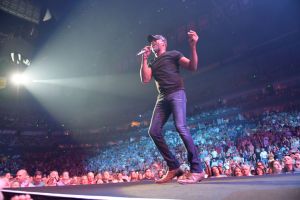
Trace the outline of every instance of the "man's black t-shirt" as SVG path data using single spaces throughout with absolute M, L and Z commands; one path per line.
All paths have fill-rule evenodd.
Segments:
M 152 61 L 149 65 L 151 67 L 152 71 L 152 76 L 154 77 L 156 84 L 158 90 L 160 94 L 162 94 L 166 95 L 179 90 L 184 89 L 183 79 L 182 78 L 179 73 L 180 72 L 179 67 L 179 59 L 184 56 L 183 55 L 183 54 L 177 51 L 173 50 L 174 51 L 168 51 L 159 56 Z

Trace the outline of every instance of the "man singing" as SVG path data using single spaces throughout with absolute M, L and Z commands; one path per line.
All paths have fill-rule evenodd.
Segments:
M 177 181 L 182 184 L 191 183 L 196 183 L 200 181 L 204 178 L 204 173 L 201 166 L 201 162 L 198 157 L 198 153 L 186 124 L 186 97 L 184 88 L 183 79 L 180 75 L 179 70 L 179 66 L 192 71 L 197 71 L 198 58 L 196 49 L 196 45 L 198 41 L 198 34 L 194 31 L 190 30 L 187 34 L 191 53 L 190 59 L 183 56 L 183 54 L 177 51 L 167 51 L 167 39 L 161 35 L 149 35 L 147 39 L 151 46 L 144 46 L 143 51 L 140 71 L 141 81 L 144 83 L 149 83 L 153 76 L 159 93 L 154 110 L 152 115 L 151 124 L 149 128 L 149 134 L 168 166 L 169 170 L 164 177 L 156 181 L 156 183 L 163 183 L 170 182 L 175 177 L 180 177 L 183 173 L 180 167 L 180 163 L 170 151 L 166 143 L 162 134 L 162 129 L 171 114 L 173 114 L 174 124 L 187 150 L 191 174 L 187 179 L 181 179 Z M 155 56 L 154 60 L 148 63 L 148 58 L 152 52 Z

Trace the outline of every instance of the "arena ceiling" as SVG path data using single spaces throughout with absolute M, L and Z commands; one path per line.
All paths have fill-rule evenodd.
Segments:
M 269 44 L 279 44 L 284 40 L 288 44 L 295 42 L 294 35 L 299 33 L 299 3 L 295 1 L 268 0 L 263 2 L 252 0 L 234 0 L 225 2 L 221 0 L 168 0 L 152 1 L 90 0 L 64 1 L 58 0 L 28 1 L 15 0 L 10 2 L 18 4 L 29 1 L 39 14 L 37 18 L 29 18 L 35 13 L 19 15 L 16 7 L 13 13 L 1 8 L 1 27 L 0 32 L 1 50 L 1 77 L 8 77 L 13 71 L 18 70 L 26 72 L 36 82 L 25 89 L 44 107 L 59 121 L 76 121 L 76 125 L 91 125 L 100 126 L 108 124 L 112 125 L 131 121 L 152 109 L 156 96 L 156 90 L 153 82 L 148 85 L 141 84 L 139 78 L 139 69 L 140 61 L 136 54 L 146 44 L 146 35 L 151 34 L 164 34 L 168 39 L 169 49 L 176 49 L 182 51 L 187 57 L 189 53 L 186 34 L 189 29 L 195 29 L 199 34 L 200 38 L 198 50 L 200 60 L 198 73 L 183 72 L 186 82 L 186 87 L 190 88 L 191 104 L 198 103 L 201 96 L 201 90 L 197 90 L 193 80 L 199 80 L 206 74 L 240 58 L 250 52 L 255 52 Z M 11 52 L 20 52 L 24 58 L 30 59 L 30 66 L 21 66 L 11 62 Z M 195 82 L 200 85 L 206 83 L 202 82 Z M 218 75 L 215 80 L 222 78 Z

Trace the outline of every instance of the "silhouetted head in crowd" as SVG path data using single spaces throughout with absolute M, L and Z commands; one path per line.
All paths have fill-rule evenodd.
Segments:
M 296 152 L 293 157 L 294 160 L 299 160 L 300 162 L 300 153 L 298 152 Z
M 144 175 L 144 179 L 149 180 L 153 179 L 153 174 L 151 170 L 152 169 L 147 168 L 149 169 L 146 169 Z
M 84 176 L 81 176 L 81 184 L 83 185 L 87 185 L 88 183 L 88 177 L 86 175 L 82 175 Z
M 264 166 L 263 162 L 259 161 L 259 163 L 258 161 L 256 165 L 259 169 L 260 168 L 264 171 L 265 170 L 265 166 Z
M 294 171 L 295 172 L 299 173 L 300 171 L 300 160 L 296 160 L 295 162 Z
M 89 184 L 94 184 L 95 182 L 94 178 L 95 179 L 94 173 L 92 172 L 88 172 L 88 174 L 87 175 Z
M 45 185 L 43 181 L 43 176 L 42 178 L 43 175 L 41 171 L 36 171 L 33 178 L 33 185 L 38 186 L 44 186 Z
M 256 167 L 256 170 L 255 168 L 256 175 L 257 175 L 261 176 L 265 174 L 264 170 L 260 167 Z
M 251 176 L 252 174 L 251 173 L 250 166 L 245 164 L 243 165 L 242 166 L 242 172 L 243 176 Z
M 283 171 L 286 172 L 292 172 L 294 171 L 293 166 L 293 159 L 289 156 L 285 156 L 283 159 L 284 166 Z
M 211 168 L 212 172 L 212 176 L 219 177 L 220 176 L 220 172 L 217 166 L 214 166 Z
M 138 175 L 135 171 L 131 171 L 129 177 L 130 177 L 130 181 L 133 182 L 138 181 Z
M 24 169 L 22 169 L 18 171 L 16 175 L 16 180 L 21 184 L 22 184 L 26 181 L 28 181 L 28 177 L 29 179 L 27 171 Z
M 101 173 L 98 173 L 95 178 L 95 183 L 98 184 L 103 184 L 102 175 Z
M 110 173 L 108 171 L 104 171 L 103 174 L 102 179 L 104 183 L 109 183 L 110 181 Z
M 157 178 L 159 178 L 159 179 L 163 177 L 164 175 L 164 171 L 162 170 L 158 170 L 157 174 Z
M 234 168 L 234 176 L 243 176 L 241 168 L 237 166 L 237 167 Z
M 274 160 L 270 166 L 272 166 L 272 173 L 275 174 L 281 174 L 282 172 L 282 167 L 279 161 L 275 160 L 275 162 Z

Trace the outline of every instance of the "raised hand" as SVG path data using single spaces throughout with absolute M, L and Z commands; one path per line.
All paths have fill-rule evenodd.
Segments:
M 11 200 L 33 200 L 30 195 L 26 194 L 27 195 L 17 195 L 11 198 Z
M 148 59 L 148 58 L 151 53 L 151 46 L 146 46 L 142 49 L 146 51 L 145 52 L 142 56 L 143 56 L 143 59 Z
M 191 30 L 187 33 L 188 35 L 188 40 L 191 47 L 195 47 L 197 43 L 199 38 L 196 32 L 192 30 Z

